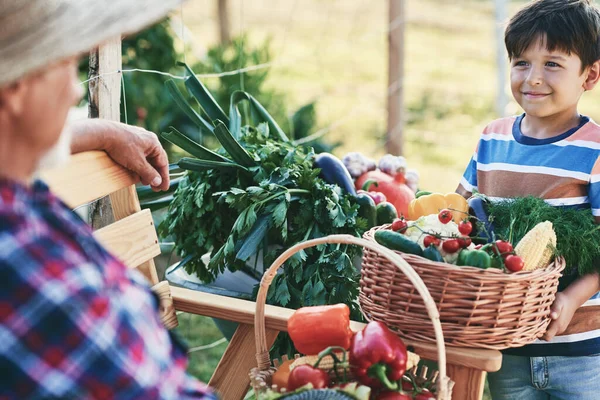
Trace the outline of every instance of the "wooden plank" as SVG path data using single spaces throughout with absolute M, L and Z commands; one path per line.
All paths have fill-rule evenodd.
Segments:
M 229 400 L 239 400 L 243 399 L 249 388 L 250 381 L 249 374 L 250 370 L 258 365 L 255 356 L 256 350 L 254 326 L 250 324 L 240 324 L 236 330 L 229 344 L 209 382 L 209 386 L 213 388 L 220 394 L 221 398 Z M 272 346 L 278 334 L 277 330 L 267 330 L 266 333 L 268 348 Z
M 405 23 L 406 19 L 405 14 L 405 0 L 389 0 L 388 51 L 388 78 L 387 109 L 388 113 L 387 120 L 387 132 L 386 151 L 391 154 L 398 155 L 403 155 L 403 138 L 404 98 L 403 94 L 404 90 L 404 41 Z
M 69 207 L 74 208 L 98 199 L 111 193 L 135 183 L 137 178 L 127 170 L 115 163 L 105 152 L 97 151 L 91 151 L 73 155 L 70 161 L 65 165 L 43 172 L 41 177 L 56 195 L 64 201 Z
M 480 400 L 483 395 L 486 373 L 485 371 L 460 366 L 449 363 L 447 367 L 448 375 L 455 384 L 452 393 L 452 399 L 471 400 Z
M 176 310 L 227 320 L 250 325 L 254 324 L 254 318 L 256 305 L 254 302 L 200 292 L 188 289 L 176 287 L 170 287 Z M 450 364 L 492 372 L 499 370 L 502 362 L 502 357 L 500 351 L 480 349 L 456 348 L 446 346 L 447 363 Z M 267 305 L 265 309 L 265 319 L 266 329 L 281 331 L 287 331 L 287 320 L 295 310 Z M 423 358 L 431 360 L 437 360 L 437 352 L 435 344 L 416 342 L 406 340 L 405 344 L 414 346 L 416 352 Z M 350 326 L 355 332 L 364 328 L 364 324 L 352 321 Z
M 600 330 L 600 306 L 586 306 L 577 309 L 567 328 L 560 336 L 568 335 L 596 330 Z
M 149 210 L 143 210 L 99 230 L 94 233 L 95 237 L 114 255 L 130 268 L 135 268 L 142 263 L 147 261 L 160 254 L 160 248 L 151 214 Z

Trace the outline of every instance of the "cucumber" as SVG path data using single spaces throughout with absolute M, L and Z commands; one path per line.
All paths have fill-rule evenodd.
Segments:
M 440 252 L 435 246 L 431 245 L 430 246 L 426 248 L 423 252 L 423 257 L 424 257 L 432 261 L 439 262 L 445 262 Z
M 405 253 L 423 256 L 423 251 L 417 243 L 412 241 L 405 236 L 399 233 L 389 230 L 377 230 L 374 236 L 376 241 L 380 244 L 390 249 L 399 251 Z

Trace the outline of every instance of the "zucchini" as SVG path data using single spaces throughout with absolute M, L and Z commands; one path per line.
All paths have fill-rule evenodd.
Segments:
M 405 253 L 410 254 L 421 256 L 423 255 L 423 251 L 419 245 L 401 234 L 390 230 L 377 230 L 374 236 L 376 241 L 380 244 L 390 249 L 398 251 Z

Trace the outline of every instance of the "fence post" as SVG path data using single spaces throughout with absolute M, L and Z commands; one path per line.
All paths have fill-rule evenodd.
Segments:
M 404 86 L 403 82 L 404 74 L 404 47 L 405 15 L 405 0 L 389 0 L 389 19 L 388 42 L 388 81 L 387 104 L 388 117 L 387 120 L 387 130 L 386 151 L 391 154 L 398 155 L 403 155 L 403 135 L 404 127 L 403 123 L 404 105 L 403 92 Z
M 103 76 L 102 75 L 107 73 L 116 71 L 122 69 L 121 42 L 120 36 L 109 40 L 90 53 L 90 58 L 89 77 L 93 78 L 100 75 L 97 79 L 92 79 L 89 83 L 89 118 L 99 118 L 120 121 L 120 104 L 121 82 L 121 73 L 115 73 Z M 115 221 L 109 198 L 104 198 L 90 205 L 88 213 L 89 221 L 93 229 L 98 229 Z

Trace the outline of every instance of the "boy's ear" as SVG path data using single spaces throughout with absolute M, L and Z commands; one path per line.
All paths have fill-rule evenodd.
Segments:
M 588 68 L 586 80 L 584 82 L 583 86 L 584 90 L 588 91 L 593 89 L 596 85 L 600 79 L 600 60 L 595 62 Z
M 14 83 L 0 89 L 0 108 L 13 114 L 20 114 L 24 111 L 25 105 L 25 99 L 24 92 L 27 90 L 23 81 L 19 81 Z

